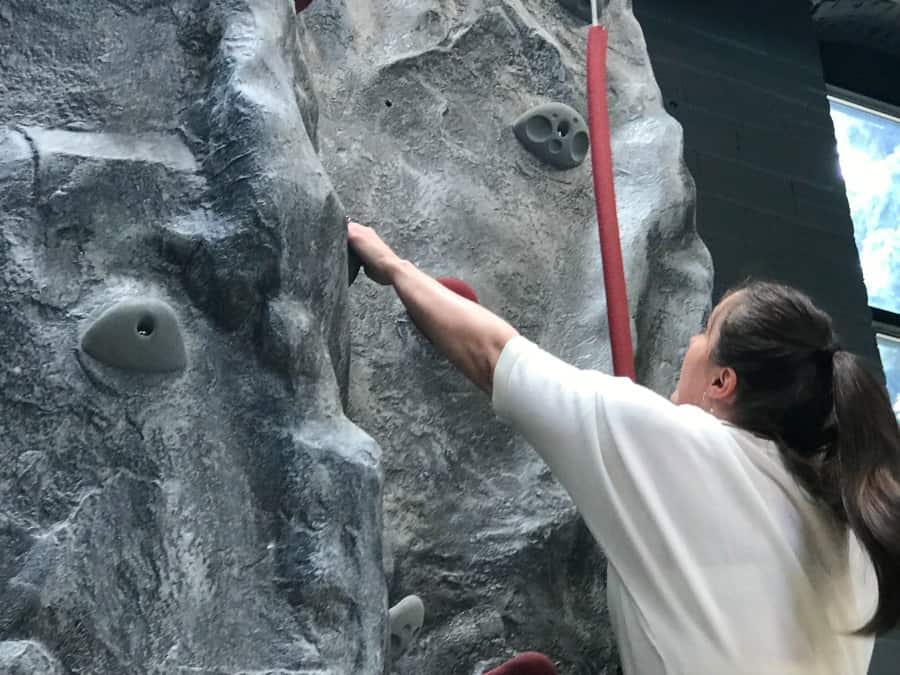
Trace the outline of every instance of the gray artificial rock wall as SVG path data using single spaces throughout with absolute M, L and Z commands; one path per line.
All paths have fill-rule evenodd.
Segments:
M 610 368 L 602 277 L 589 166 L 563 171 L 543 165 L 517 141 L 512 126 L 523 113 L 548 102 L 566 103 L 585 116 L 585 23 L 555 0 L 335 0 L 316 4 L 301 17 L 303 40 L 319 99 L 322 160 L 351 215 L 378 228 L 400 253 L 435 275 L 461 278 L 472 286 L 481 301 L 547 349 L 584 367 Z M 392 603 L 409 592 L 422 595 L 428 611 L 420 645 L 394 665 L 397 673 L 412 674 L 475 673 L 522 649 L 544 650 L 566 675 L 603 672 L 615 659 L 605 604 L 605 563 L 571 503 L 534 452 L 493 418 L 489 399 L 450 368 L 414 328 L 394 294 L 361 278 L 351 290 L 352 339 L 350 416 L 376 439 L 383 450 L 385 569 Z M 666 393 L 672 388 L 689 335 L 700 326 L 711 293 L 711 263 L 693 225 L 694 189 L 682 159 L 680 126 L 664 112 L 640 29 L 626 0 L 611 0 L 604 14 L 610 28 L 609 89 L 618 206 L 641 380 Z
M 410 591 L 422 595 L 428 612 L 421 640 L 391 667 L 398 673 L 472 673 L 524 647 L 546 651 L 566 674 L 603 672 L 613 654 L 604 608 L 602 558 L 559 487 L 530 449 L 492 419 L 488 400 L 457 376 L 410 325 L 392 294 L 362 279 L 347 293 L 344 212 L 380 227 L 401 252 L 434 273 L 460 277 L 532 339 L 580 365 L 605 368 L 609 362 L 588 166 L 561 172 L 544 166 L 516 141 L 511 125 L 531 107 L 556 100 L 584 113 L 584 27 L 554 0 L 318 0 L 297 19 L 289 0 L 64 0 L 53 3 L 0 0 L 0 351 L 0 673 L 374 674 L 385 671 L 386 606 Z M 641 378 L 661 391 L 671 386 L 686 337 L 701 322 L 710 291 L 709 259 L 693 230 L 691 182 L 681 161 L 681 129 L 663 113 L 638 27 L 625 0 L 612 0 L 607 18 L 612 30 L 610 90 L 621 220 Z M 186 358 L 159 361 L 159 345 L 180 342 Z
M 316 152 L 316 108 L 290 2 L 78 1 L 45 3 L 3 0 L 0 27 L 0 352 L 0 639 L 2 672 L 74 672 L 100 675 L 381 672 L 386 605 L 381 564 L 380 450 L 343 415 L 349 343 L 344 212 Z M 108 365 L 81 350 L 81 339 L 106 309 L 143 301 L 151 320 L 159 301 L 173 309 L 186 355 L 186 366 L 175 373 L 151 373 Z M 151 365 L 153 334 L 132 336 L 145 365 Z

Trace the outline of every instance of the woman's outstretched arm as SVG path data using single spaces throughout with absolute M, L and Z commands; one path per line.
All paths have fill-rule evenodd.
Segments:
M 441 352 L 473 382 L 486 392 L 491 393 L 495 366 L 504 347 L 518 333 L 509 324 L 481 306 L 461 297 L 395 254 L 371 228 L 351 222 L 348 226 L 348 241 L 362 261 L 367 275 L 379 284 L 393 286 L 415 324 Z

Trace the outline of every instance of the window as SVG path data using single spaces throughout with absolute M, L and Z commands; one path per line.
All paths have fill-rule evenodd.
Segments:
M 898 396 L 898 385 L 900 385 L 900 338 L 893 337 L 889 335 L 878 333 L 877 338 L 879 351 L 882 360 L 887 382 L 893 401 L 894 412 L 900 419 L 900 396 Z
M 829 97 L 841 167 L 854 226 L 854 233 L 874 318 L 878 345 L 895 410 L 900 418 L 900 110 L 842 90 L 832 89 Z

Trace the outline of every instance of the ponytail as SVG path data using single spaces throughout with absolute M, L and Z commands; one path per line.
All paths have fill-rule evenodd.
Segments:
M 721 320 L 711 357 L 716 364 L 734 369 L 737 381 L 734 404 L 729 413 L 731 423 L 776 442 L 789 472 L 814 499 L 852 530 L 872 561 L 878 583 L 878 604 L 875 614 L 857 634 L 880 634 L 900 624 L 900 429 L 884 385 L 856 356 L 837 347 L 831 318 L 799 290 L 774 283 L 752 282 L 729 293 L 738 296 Z
M 880 634 L 900 624 L 900 431 L 885 387 L 862 363 L 860 359 L 849 352 L 837 351 L 833 358 L 833 390 L 837 433 L 835 442 L 841 500 L 846 521 L 868 553 L 877 576 L 879 595 L 877 610 L 869 622 L 860 630 L 859 634 Z

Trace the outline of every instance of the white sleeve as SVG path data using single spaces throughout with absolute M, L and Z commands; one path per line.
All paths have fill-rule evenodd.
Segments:
M 709 438 L 701 438 L 711 427 L 699 410 L 678 406 L 629 380 L 575 368 L 550 355 L 520 336 L 507 343 L 497 364 L 494 376 L 493 402 L 497 416 L 511 424 L 541 455 L 559 482 L 569 492 L 586 523 L 630 591 L 638 597 L 665 598 L 673 592 L 666 582 L 692 573 L 691 529 L 699 525 L 698 514 L 711 511 L 701 482 L 709 479 L 712 470 L 704 449 L 709 447 Z M 677 598 L 669 597 L 670 607 L 679 603 Z

